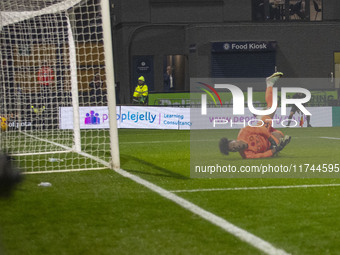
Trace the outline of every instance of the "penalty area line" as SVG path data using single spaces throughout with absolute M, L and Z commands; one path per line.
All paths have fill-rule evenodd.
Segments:
M 156 185 L 139 177 L 128 172 L 122 169 L 116 169 L 115 172 L 140 184 L 152 191 L 169 200 L 177 204 L 183 208 L 195 214 L 213 224 L 221 228 L 227 232 L 261 251 L 269 255 L 287 255 L 290 254 L 281 249 L 275 247 L 270 243 L 245 230 L 210 212 L 180 197 L 175 194 Z
M 193 142 L 215 142 L 220 140 L 218 139 L 214 139 L 196 140 L 192 140 L 188 139 L 186 140 L 167 140 L 149 141 L 138 141 L 124 142 L 120 142 L 120 144 L 154 144 L 171 143 L 176 143 Z
M 325 139 L 336 140 L 340 140 L 340 138 L 334 137 L 321 137 L 319 138 Z
M 340 184 L 310 184 L 306 185 L 299 185 L 279 186 L 273 186 L 253 187 L 243 187 L 225 188 L 221 188 L 201 189 L 181 190 L 171 190 L 168 192 L 177 193 L 188 193 L 201 192 L 220 191 L 229 191 L 248 190 L 259 190 L 278 189 L 288 189 L 307 188 L 326 187 L 336 187 L 340 186 Z

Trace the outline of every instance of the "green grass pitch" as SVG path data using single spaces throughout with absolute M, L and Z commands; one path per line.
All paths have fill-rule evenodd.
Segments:
M 25 180 L 15 191 L 9 199 L 0 199 L 0 254 L 138 254 L 264 254 L 255 248 L 207 221 L 127 178 L 123 177 L 112 170 L 26 175 Z M 176 192 L 175 194 L 251 233 L 265 240 L 274 246 L 292 254 L 339 254 L 340 246 L 338 239 L 340 232 L 340 185 L 340 178 L 322 178 L 326 175 L 320 174 L 313 178 L 245 178 L 190 178 L 190 132 L 173 130 L 119 130 L 119 137 L 121 157 L 121 168 L 169 191 L 190 190 L 198 190 L 194 192 Z M 200 146 L 204 147 L 205 157 L 237 166 L 245 165 L 306 163 L 313 164 L 340 164 L 340 127 L 333 128 L 305 128 L 283 129 L 283 132 L 292 136 L 292 141 L 277 157 L 259 160 L 242 160 L 238 154 L 232 154 L 227 157 L 218 153 L 218 136 L 236 137 L 238 130 L 219 131 L 211 137 L 209 131 L 198 134 L 204 138 Z M 53 187 L 38 187 L 39 182 L 51 182 Z M 282 187 L 274 189 L 245 189 L 251 187 L 272 187 Z M 292 188 L 297 185 L 311 185 L 306 187 Z M 321 137 L 339 138 L 327 139 Z

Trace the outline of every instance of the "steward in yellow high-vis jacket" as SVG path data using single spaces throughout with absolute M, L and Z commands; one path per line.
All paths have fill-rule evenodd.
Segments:
M 145 83 L 145 80 L 143 76 L 142 76 L 138 78 L 138 85 L 137 85 L 133 94 L 133 102 L 134 104 L 138 104 L 147 105 L 148 103 L 148 87 Z

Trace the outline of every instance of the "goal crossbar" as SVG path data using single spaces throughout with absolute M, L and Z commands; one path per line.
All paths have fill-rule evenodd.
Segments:
M 51 14 L 58 12 L 63 12 L 76 5 L 80 3 L 83 0 L 64 0 L 64 1 L 54 4 L 37 11 L 25 11 L 21 12 L 15 11 L 1 11 L 1 20 L 2 22 L 0 23 L 2 26 L 6 26 L 11 24 L 16 23 L 42 15 Z

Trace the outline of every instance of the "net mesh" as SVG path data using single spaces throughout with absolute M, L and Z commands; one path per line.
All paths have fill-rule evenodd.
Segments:
M 0 113 L 2 118 L 1 149 L 15 156 L 22 168 L 26 171 L 53 171 L 100 168 L 104 166 L 101 161 L 110 162 L 108 126 L 108 116 L 106 91 L 105 58 L 104 54 L 100 0 L 90 0 L 86 1 L 78 0 L 1 0 L 0 5 L 1 52 L 0 87 L 1 100 Z M 74 112 L 79 112 L 80 129 L 77 129 Z

